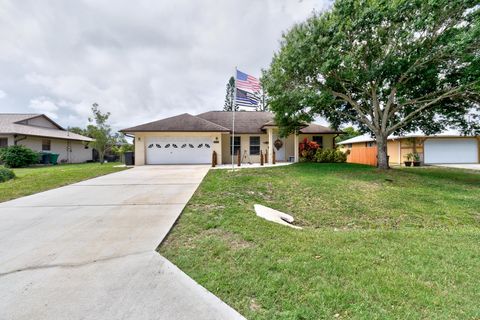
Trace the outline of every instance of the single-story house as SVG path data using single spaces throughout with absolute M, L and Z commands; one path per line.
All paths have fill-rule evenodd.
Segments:
M 425 135 L 420 133 L 401 136 L 392 136 L 388 138 L 387 145 L 387 151 L 389 158 L 389 164 L 394 165 L 400 165 L 407 160 L 407 154 L 412 153 L 416 153 L 420 156 L 420 161 L 425 164 L 436 164 L 475 163 L 479 163 L 480 159 L 480 136 L 466 136 L 454 131 L 449 131 L 434 135 Z M 376 155 L 377 149 L 375 139 L 368 135 L 362 135 L 337 143 L 343 151 L 348 151 L 347 162 L 359 163 L 376 165 Z
M 235 136 L 232 142 L 232 112 L 224 111 L 211 111 L 195 115 L 186 113 L 156 121 L 121 130 L 121 132 L 134 137 L 136 165 L 155 164 L 176 164 L 211 163 L 213 150 L 217 155 L 218 163 L 228 164 L 232 162 L 232 156 L 231 151 L 233 142 L 234 155 L 241 154 L 241 162 L 260 163 L 260 153 L 267 154 L 268 163 L 272 161 L 272 156 L 275 151 L 276 161 L 298 161 L 299 157 L 298 143 L 305 138 L 316 141 L 324 148 L 335 148 L 335 138 L 340 132 L 314 123 L 307 125 L 298 132 L 287 137 L 281 137 L 278 128 L 275 124 L 273 114 L 268 112 L 240 111 L 235 113 Z
M 80 163 L 92 160 L 92 149 L 88 147 L 86 143 L 94 139 L 70 132 L 62 127 L 44 114 L 18 114 L 0 113 L 0 148 L 15 145 L 22 145 L 38 152 L 49 152 L 59 154 L 58 162 L 63 163 Z

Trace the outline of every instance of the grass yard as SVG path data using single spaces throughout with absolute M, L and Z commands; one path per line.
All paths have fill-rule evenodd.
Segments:
M 284 167 L 240 170 L 234 173 L 224 170 L 211 170 L 206 177 L 159 251 L 193 278 L 249 319 L 480 319 L 480 173 L 438 168 L 410 168 L 378 172 L 375 168 L 350 164 L 316 164 L 302 163 Z M 257 218 L 253 210 L 255 202 L 292 214 L 305 230 L 296 230 Z
M 95 163 L 86 163 L 84 164 L 68 164 L 52 166 L 13 169 L 16 175 L 15 179 L 0 183 L 0 202 L 9 200 L 63 186 L 84 180 L 103 175 L 123 170 L 126 168 L 113 167 L 120 163 L 109 163 L 105 164 Z

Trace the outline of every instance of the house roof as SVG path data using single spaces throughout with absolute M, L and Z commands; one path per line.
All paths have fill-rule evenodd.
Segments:
M 431 135 L 427 135 L 421 132 L 417 132 L 403 135 L 399 136 L 400 135 L 392 135 L 388 137 L 388 140 L 393 140 L 405 138 L 411 138 L 434 137 L 445 137 L 443 138 L 450 137 L 454 138 L 457 137 L 465 137 L 459 131 L 455 130 L 447 130 L 437 134 Z M 339 145 L 352 144 L 359 143 L 375 141 L 375 139 L 369 134 L 365 134 L 337 143 Z
M 351 144 L 356 143 L 368 142 L 375 141 L 374 137 L 373 139 L 369 134 L 366 134 L 358 136 L 342 141 L 337 143 L 337 145 Z
M 120 130 L 122 132 L 229 132 L 229 129 L 220 125 L 198 117 L 185 113 L 180 115 L 179 115 L 143 124 L 133 127 Z
M 273 114 L 269 112 L 259 112 L 239 111 L 235 113 L 235 132 L 240 134 L 243 133 L 263 133 L 262 128 L 265 123 L 273 119 Z M 233 116 L 231 111 L 210 111 L 196 116 L 218 124 L 226 128 L 230 131 L 232 131 L 232 118 Z
M 193 116 L 187 113 L 121 130 L 121 132 L 200 132 L 231 132 L 233 127 L 232 122 L 233 112 L 225 111 L 210 111 Z M 264 133 L 264 126 L 275 126 L 273 113 L 267 112 L 257 112 L 239 111 L 235 113 L 235 132 L 239 134 L 259 134 Z M 334 130 L 327 127 L 312 123 L 299 131 L 302 133 L 342 133 Z
M 43 137 L 84 141 L 94 141 L 91 138 L 70 132 L 63 128 L 46 116 L 42 114 L 0 114 L 0 134 L 13 134 L 34 136 Z M 22 123 L 23 121 L 36 118 L 43 117 L 52 123 L 57 129 L 38 126 Z
M 306 127 L 301 129 L 300 132 L 306 134 L 326 133 L 332 133 L 339 134 L 343 133 L 342 131 L 334 130 L 328 127 L 313 123 L 311 123 Z

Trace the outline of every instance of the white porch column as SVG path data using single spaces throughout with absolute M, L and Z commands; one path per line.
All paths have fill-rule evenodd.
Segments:
M 267 128 L 268 138 L 268 163 L 271 164 L 273 163 L 273 142 L 273 129 L 271 128 Z
M 294 162 L 299 162 L 299 137 L 297 132 L 295 132 L 294 135 Z

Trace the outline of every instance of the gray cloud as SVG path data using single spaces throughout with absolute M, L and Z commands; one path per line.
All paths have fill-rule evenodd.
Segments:
M 116 129 L 183 112 L 195 113 L 222 108 L 226 83 L 236 64 L 240 69 L 258 76 L 261 68 L 267 67 L 284 31 L 296 22 L 304 20 L 314 10 L 322 10 L 328 7 L 330 1 L 255 0 L 233 1 L 204 0 L 200 1 L 104 1 L 94 0 L 72 1 L 31 1 L 0 0 L 0 103 L 0 112 L 45 112 L 64 126 L 85 125 L 93 102 L 98 102 L 102 110 L 112 112 L 112 124 Z

